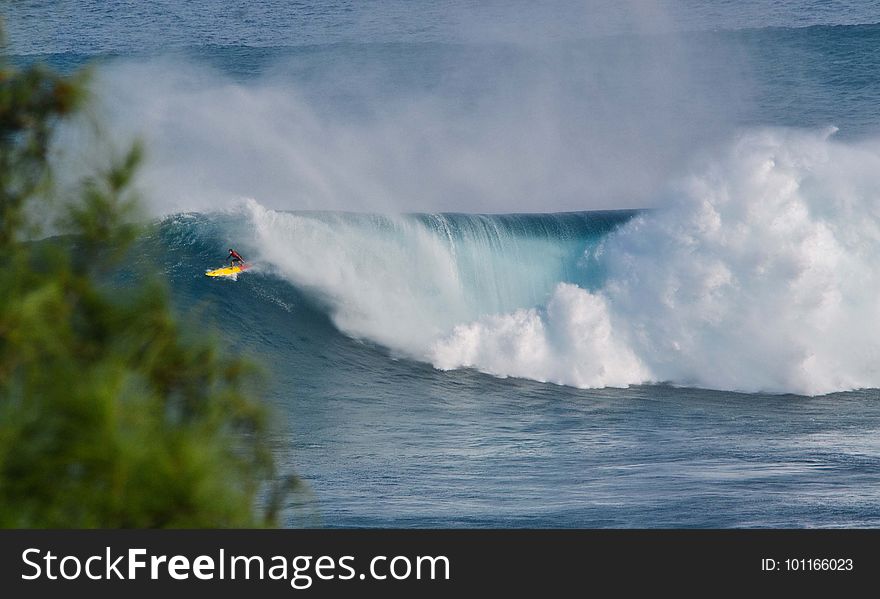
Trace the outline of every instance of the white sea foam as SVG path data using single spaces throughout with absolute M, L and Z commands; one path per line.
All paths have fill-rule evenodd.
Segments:
M 631 383 L 651 379 L 650 374 L 638 357 L 614 332 L 607 302 L 602 295 L 592 294 L 571 284 L 561 283 L 556 289 L 545 310 L 523 309 L 505 315 L 493 315 L 475 322 L 456 326 L 451 334 L 436 342 L 431 349 L 432 360 L 436 367 L 446 369 L 468 366 L 501 376 L 514 376 L 586 387 L 625 386 Z
M 581 386 L 661 381 L 731 390 L 791 392 L 813 394 L 880 385 L 880 301 L 880 270 L 876 267 L 880 245 L 880 144 L 843 145 L 829 139 L 830 131 L 816 134 L 793 131 L 763 130 L 746 133 L 718 155 L 707 157 L 696 171 L 673 189 L 664 208 L 641 215 L 608 239 L 604 247 L 609 273 L 609 283 L 596 295 L 560 284 L 545 312 L 491 317 L 457 328 L 433 347 L 433 362 L 441 368 L 473 366 L 495 374 L 514 375 Z M 593 339 L 560 344 L 559 334 L 575 332 Z

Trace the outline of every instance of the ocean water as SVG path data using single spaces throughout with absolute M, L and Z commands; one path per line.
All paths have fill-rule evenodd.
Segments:
M 120 145 L 136 134 L 147 142 L 148 158 L 139 186 L 157 225 L 143 242 L 144 258 L 160 264 L 182 313 L 196 308 L 230 350 L 254 356 L 267 370 L 279 461 L 306 481 L 309 492 L 291 498 L 284 525 L 340 527 L 876 527 L 880 522 L 880 228 L 880 6 L 872 2 L 410 2 L 366 1 L 236 3 L 20 2 L 3 5 L 8 50 L 18 64 L 40 59 L 66 71 L 93 64 L 95 105 L 105 135 Z M 61 180 L 82 172 L 86 128 L 74 123 L 61 132 L 56 153 Z M 202 272 L 220 263 L 231 245 L 257 266 L 235 280 L 207 280 Z

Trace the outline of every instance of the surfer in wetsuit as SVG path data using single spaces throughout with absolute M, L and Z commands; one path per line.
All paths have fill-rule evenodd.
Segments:
M 242 257 L 233 249 L 229 247 L 229 254 L 227 257 L 227 261 L 231 260 L 231 266 L 235 266 L 237 263 L 240 267 L 244 265 L 244 261 Z

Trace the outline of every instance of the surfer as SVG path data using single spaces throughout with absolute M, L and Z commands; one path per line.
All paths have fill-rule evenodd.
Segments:
M 229 247 L 229 254 L 227 257 L 227 261 L 231 260 L 231 265 L 234 266 L 237 264 L 240 266 L 244 266 L 244 261 L 242 257 L 233 249 Z

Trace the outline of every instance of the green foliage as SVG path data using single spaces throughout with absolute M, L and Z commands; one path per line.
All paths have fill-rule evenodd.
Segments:
M 246 527 L 274 525 L 278 494 L 269 489 L 275 473 L 267 441 L 267 416 L 262 405 L 251 397 L 260 380 L 254 368 L 241 360 L 223 356 L 210 341 L 190 341 L 173 314 L 165 287 L 158 280 L 118 287 L 111 277 L 141 229 L 134 223 L 138 202 L 130 187 L 142 152 L 137 145 L 104 171 L 82 183 L 75 197 L 56 197 L 47 156 L 55 127 L 83 105 L 85 82 L 81 76 L 65 77 L 36 66 L 18 72 L 0 63 L 0 387 L 0 527 Z M 28 215 L 47 214 L 49 201 L 57 202 L 62 235 L 34 241 L 40 222 Z M 256 507 L 266 490 L 275 500 L 265 512 Z

